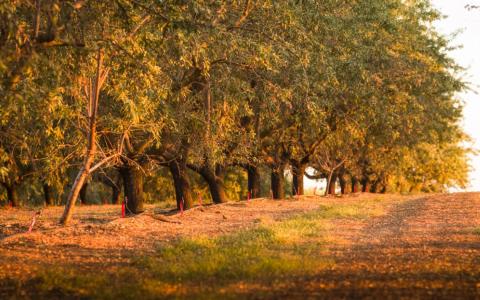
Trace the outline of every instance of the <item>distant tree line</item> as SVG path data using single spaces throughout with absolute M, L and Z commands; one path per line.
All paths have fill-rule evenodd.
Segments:
M 186 1 L 182 0 L 150 1 L 33 0 L 3 2 L 0 6 L 0 178 L 2 198 L 14 206 L 20 205 L 19 190 L 43 192 L 47 205 L 62 196 L 67 205 L 61 222 L 67 223 L 77 199 L 83 199 L 89 183 L 101 183 L 111 190 L 111 202 L 118 202 L 122 193 L 128 198 L 127 210 L 135 214 L 143 211 L 146 191 L 161 191 L 163 187 L 188 209 L 192 207 L 195 195 L 200 189 L 208 189 L 211 200 L 218 204 L 234 198 L 269 196 L 270 191 L 275 199 L 285 198 L 285 192 L 296 195 L 304 194 L 303 177 L 327 178 L 329 192 L 334 193 L 337 181 L 343 192 L 442 191 L 452 186 L 466 186 L 468 170 L 466 136 L 461 130 L 462 103 L 455 95 L 467 87 L 460 75 L 461 69 L 448 55 L 450 41 L 435 31 L 431 23 L 441 17 L 428 1 L 374 0 L 345 1 L 295 0 L 210 0 Z M 286 189 L 285 170 L 292 174 L 292 184 Z

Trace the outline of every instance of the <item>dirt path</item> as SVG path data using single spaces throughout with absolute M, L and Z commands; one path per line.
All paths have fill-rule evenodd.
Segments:
M 450 299 L 480 299 L 480 234 L 474 230 L 480 227 L 480 194 L 472 194 L 445 195 L 409 200 L 394 206 L 386 216 L 373 219 L 365 226 L 354 233 L 349 232 L 352 228 L 339 228 L 336 233 L 340 237 L 344 236 L 351 239 L 351 244 L 347 246 L 333 247 L 331 251 L 337 263 L 333 269 L 321 273 L 311 278 L 300 278 L 282 292 L 276 293 L 273 297 L 304 298 L 308 295 L 312 298 L 363 298 Z

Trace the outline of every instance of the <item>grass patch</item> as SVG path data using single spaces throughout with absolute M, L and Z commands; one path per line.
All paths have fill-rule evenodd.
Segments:
M 472 231 L 476 234 L 479 235 L 480 235 L 480 227 L 476 228 Z
M 191 239 L 184 239 L 160 249 L 156 255 L 142 258 L 136 261 L 142 269 L 146 269 L 160 281 L 169 282 L 212 282 L 225 284 L 233 281 L 242 280 L 268 283 L 280 277 L 291 276 L 310 275 L 334 263 L 325 255 L 326 243 L 335 238 L 328 235 L 331 219 L 348 218 L 362 219 L 383 214 L 382 203 L 376 199 L 360 203 L 345 205 L 323 206 L 318 210 L 279 222 L 271 220 L 261 220 L 258 228 L 241 231 L 237 233 L 216 238 L 202 237 Z
M 336 264 L 326 253 L 328 243 L 335 243 L 335 237 L 331 232 L 333 220 L 344 219 L 363 219 L 384 214 L 385 203 L 377 199 L 350 204 L 324 205 L 320 209 L 278 222 L 267 218 L 260 219 L 258 227 L 218 237 L 203 236 L 179 240 L 160 247 L 153 255 L 132 258 L 131 264 L 115 271 L 93 272 L 82 272 L 64 268 L 50 269 L 39 274 L 35 286 L 36 292 L 47 297 L 55 295 L 105 299 L 116 298 L 125 299 L 171 297 L 185 297 L 226 298 L 221 289 L 238 284 L 271 286 L 279 282 L 287 282 L 291 279 L 315 274 Z
M 183 282 L 187 281 L 193 283 L 209 282 L 214 283 L 226 283 L 239 280 L 259 280 L 266 281 L 286 275 L 294 276 L 309 273 L 316 269 L 326 266 L 330 262 L 318 255 L 314 257 L 306 253 L 310 249 L 321 250 L 321 245 L 319 244 L 302 247 L 301 243 L 286 243 L 277 237 L 276 229 L 262 227 L 214 239 L 202 238 L 182 240 L 175 244 L 161 249 L 156 256 L 147 257 L 137 262 L 141 268 L 145 268 L 159 280 L 166 282 Z

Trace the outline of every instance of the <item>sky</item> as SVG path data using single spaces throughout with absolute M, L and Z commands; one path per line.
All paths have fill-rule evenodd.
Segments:
M 480 0 L 431 0 L 434 7 L 440 11 L 445 17 L 434 24 L 437 30 L 443 34 L 449 36 L 457 34 L 453 41 L 453 46 L 463 46 L 451 52 L 451 57 L 455 59 L 457 63 L 467 69 L 464 75 L 464 79 L 471 84 L 473 90 L 457 95 L 465 102 L 463 126 L 466 132 L 472 139 L 472 147 L 480 150 L 480 8 L 475 10 L 469 10 L 465 7 L 467 4 L 480 6 Z M 480 191 L 480 155 L 471 155 L 471 161 L 470 184 L 466 190 L 471 191 Z M 324 182 L 312 181 L 305 177 L 305 185 L 307 189 L 316 187 L 324 187 Z
M 475 10 L 469 10 L 464 7 L 468 4 L 480 6 L 480 0 L 432 0 L 432 5 L 447 17 L 434 24 L 438 31 L 446 35 L 451 35 L 461 30 L 453 41 L 453 45 L 462 45 L 462 47 L 451 52 L 451 56 L 462 66 L 467 68 L 465 75 L 466 81 L 470 82 L 474 91 L 470 91 L 457 95 L 465 102 L 463 126 L 466 132 L 471 136 L 474 148 L 480 149 L 480 93 L 480 74 L 480 8 Z M 470 185 L 466 190 L 473 191 L 480 191 L 480 155 L 471 156 L 471 161 L 472 169 L 470 175 Z

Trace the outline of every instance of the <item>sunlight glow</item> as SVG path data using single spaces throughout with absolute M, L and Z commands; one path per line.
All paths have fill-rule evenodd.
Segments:
M 478 93 L 480 81 L 480 39 L 478 38 L 480 25 L 480 10 L 468 10 L 465 6 L 469 4 L 474 5 L 479 5 L 480 1 L 464 0 L 433 0 L 433 5 L 448 17 L 435 24 L 436 28 L 441 32 L 448 35 L 461 31 L 454 40 L 454 45 L 462 45 L 464 46 L 451 52 L 452 57 L 460 64 L 467 69 L 465 77 L 471 85 L 472 91 L 467 92 L 459 95 L 465 103 L 463 125 L 466 133 L 470 135 L 472 139 L 472 146 L 477 149 L 480 149 L 480 123 L 478 119 L 480 112 L 480 97 Z M 470 187 L 466 190 L 475 191 L 480 191 L 480 155 L 474 155 L 471 162 L 472 168 L 470 176 Z

